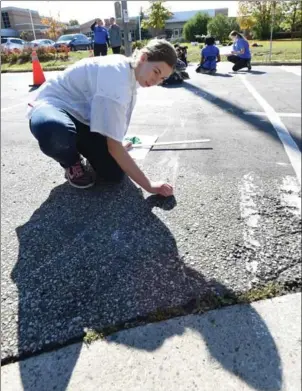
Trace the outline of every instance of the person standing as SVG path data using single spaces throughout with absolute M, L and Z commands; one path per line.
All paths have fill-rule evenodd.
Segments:
M 231 40 L 232 38 L 233 44 L 233 51 L 232 51 L 230 56 L 227 57 L 228 61 L 234 63 L 233 70 L 235 72 L 241 69 L 247 67 L 249 71 L 250 69 L 251 71 L 251 54 L 248 41 L 247 41 L 243 35 L 236 31 L 232 31 L 229 36 Z
M 95 20 L 95 22 L 91 25 L 91 29 L 94 34 L 94 56 L 106 56 L 107 54 L 109 43 L 109 38 L 107 29 L 103 26 L 103 21 L 99 18 Z
M 110 26 L 108 31 L 110 40 L 110 43 L 112 48 L 113 54 L 120 54 L 120 50 L 122 42 L 121 35 L 121 31 L 120 27 L 116 24 L 116 21 L 114 17 L 111 17 L 110 20 Z

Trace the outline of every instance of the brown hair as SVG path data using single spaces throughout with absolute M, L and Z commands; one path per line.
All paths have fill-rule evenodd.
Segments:
M 174 68 L 177 62 L 177 56 L 176 51 L 172 44 L 167 41 L 163 39 L 154 39 L 149 41 L 147 45 L 140 50 L 134 53 L 133 57 L 136 62 L 139 54 L 146 54 L 149 62 L 164 62 L 172 68 Z
M 233 30 L 229 35 L 229 37 L 236 36 L 240 38 L 245 39 L 245 37 L 240 33 L 235 30 Z

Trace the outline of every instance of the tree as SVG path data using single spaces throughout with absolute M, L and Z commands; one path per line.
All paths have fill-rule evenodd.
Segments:
M 229 35 L 232 30 L 238 30 L 239 28 L 238 23 L 237 23 L 235 18 L 229 18 L 226 16 L 222 14 L 218 14 L 218 15 L 211 19 L 208 24 L 208 29 L 209 33 L 217 39 L 223 42 L 227 41 Z
M 241 30 L 248 30 L 248 31 L 252 30 L 252 29 L 256 23 L 256 22 L 255 18 L 251 15 L 251 11 L 246 1 L 240 1 L 239 3 L 238 10 L 238 14 L 237 21 Z
M 161 30 L 164 29 L 166 22 L 173 14 L 163 5 L 164 1 L 154 1 L 156 2 L 151 2 L 151 4 L 147 12 L 148 19 L 142 20 L 142 24 L 141 24 L 143 29 L 146 29 L 150 27 L 155 29 L 156 35 L 158 35 Z
M 244 26 L 244 23 L 252 22 L 251 28 L 253 32 L 255 37 L 259 39 L 269 39 L 271 30 L 271 25 L 274 18 L 274 26 L 276 27 L 280 21 L 282 13 L 281 10 L 281 5 L 282 1 L 275 0 L 265 1 L 243 0 L 239 2 L 239 7 L 238 18 L 241 29 L 247 29 L 247 25 Z
M 71 26 L 75 26 L 79 25 L 79 24 L 78 20 L 74 19 L 73 19 L 69 21 L 69 25 Z
M 290 31 L 293 38 L 293 33 L 301 29 L 302 21 L 301 0 L 297 0 L 299 1 L 285 1 L 282 5 L 283 16 L 282 21 L 280 25 L 280 27 L 287 31 Z
M 30 40 L 32 34 L 30 34 L 30 33 L 26 31 L 22 31 L 20 34 L 20 38 L 25 41 L 29 41 L 29 38 Z
M 191 41 L 195 41 L 197 35 L 201 36 L 202 35 L 207 35 L 208 23 L 210 19 L 211 18 L 207 15 L 209 14 L 199 12 L 184 25 L 183 30 L 183 34 L 186 40 Z
M 64 24 L 57 20 L 51 17 L 42 17 L 41 19 L 41 23 L 48 27 L 48 28 L 45 33 L 45 34 L 48 38 L 56 40 L 62 32 L 65 26 L 64 25 Z

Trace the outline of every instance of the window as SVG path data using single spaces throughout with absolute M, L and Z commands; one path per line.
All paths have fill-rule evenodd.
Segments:
M 7 43 L 8 39 L 7 41 L 7 38 L 1 38 L 1 44 Z
M 2 12 L 2 19 L 4 26 L 4 28 L 10 28 L 11 26 L 8 13 L 6 12 Z
M 22 40 L 18 39 L 11 39 L 10 41 L 13 43 L 17 44 L 22 45 Z
M 173 32 L 174 37 L 179 37 L 179 29 L 174 29 L 174 34 Z

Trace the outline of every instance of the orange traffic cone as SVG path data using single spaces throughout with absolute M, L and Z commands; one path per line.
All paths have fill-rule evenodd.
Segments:
M 34 49 L 32 52 L 32 60 L 33 78 L 33 85 L 31 86 L 37 87 L 41 85 L 46 81 L 44 75 L 43 71 L 36 52 Z

